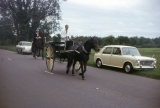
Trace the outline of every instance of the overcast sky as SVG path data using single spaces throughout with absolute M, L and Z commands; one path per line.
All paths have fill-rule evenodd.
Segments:
M 103 37 L 111 35 L 116 36 L 114 37 L 121 36 L 130 36 L 128 37 L 136 36 L 140 37 L 140 36 L 152 38 L 159 37 L 160 35 L 160 0 L 67 0 L 67 2 L 61 2 L 62 18 L 64 20 L 60 21 L 60 22 L 63 29 L 64 31 L 64 25 L 67 24 L 69 25 L 69 29 L 72 35 L 77 36 L 83 35 L 84 36 L 96 36 Z

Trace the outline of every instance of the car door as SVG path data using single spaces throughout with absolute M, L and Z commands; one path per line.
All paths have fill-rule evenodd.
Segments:
M 120 52 L 122 52 L 120 47 L 113 47 L 113 48 L 110 60 L 111 60 L 111 65 L 115 67 L 122 67 L 123 63 L 122 65 L 122 53 Z
M 110 65 L 111 51 L 112 53 L 112 47 L 106 47 L 102 53 L 101 58 L 103 65 Z

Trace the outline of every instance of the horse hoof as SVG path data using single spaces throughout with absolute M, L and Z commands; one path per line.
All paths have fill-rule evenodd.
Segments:
M 83 73 L 79 73 L 80 77 L 82 74 Z
M 85 80 L 85 78 L 82 78 L 82 80 Z

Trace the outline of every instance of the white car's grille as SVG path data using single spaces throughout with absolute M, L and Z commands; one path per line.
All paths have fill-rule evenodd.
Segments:
M 140 65 L 145 66 L 151 66 L 153 62 L 154 61 L 140 61 Z

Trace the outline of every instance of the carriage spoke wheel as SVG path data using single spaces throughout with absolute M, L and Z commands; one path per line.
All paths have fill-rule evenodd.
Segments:
M 46 49 L 46 63 L 48 71 L 51 72 L 53 71 L 54 63 L 54 56 L 53 49 L 51 45 L 48 45 Z
M 75 71 L 79 71 L 80 69 L 80 63 L 77 61 L 75 65 Z

